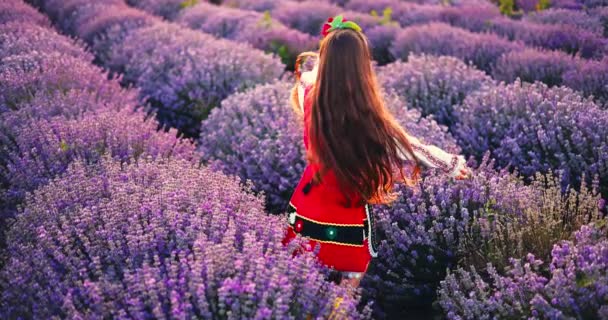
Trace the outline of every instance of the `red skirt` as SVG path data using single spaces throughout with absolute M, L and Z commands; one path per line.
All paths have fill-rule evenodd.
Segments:
M 305 238 L 310 245 L 309 250 L 313 251 L 317 245 L 320 247 L 317 256 L 321 263 L 337 271 L 348 272 L 365 272 L 372 258 L 377 256 L 377 246 L 372 213 L 369 205 L 348 207 L 342 193 L 338 190 L 335 177 L 332 172 L 327 173 L 319 184 L 311 185 L 314 168 L 309 165 L 305 170 L 302 178 L 293 193 L 287 213 L 287 229 L 283 244 L 287 244 L 298 234 Z

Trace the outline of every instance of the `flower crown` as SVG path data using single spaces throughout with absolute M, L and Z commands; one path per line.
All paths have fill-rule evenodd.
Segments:
M 351 29 L 360 32 L 362 31 L 361 27 L 353 21 L 349 21 L 341 15 L 338 15 L 334 17 L 330 17 L 327 21 L 323 26 L 321 36 L 325 37 L 331 32 L 338 29 Z

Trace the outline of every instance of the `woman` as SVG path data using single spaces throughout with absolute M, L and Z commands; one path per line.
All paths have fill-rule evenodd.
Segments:
M 308 164 L 293 194 L 287 211 L 289 224 L 284 242 L 287 243 L 298 234 L 308 239 L 312 247 L 320 246 L 317 256 L 322 263 L 336 270 L 341 277 L 341 283 L 357 287 L 372 258 L 377 256 L 377 246 L 373 219 L 369 204 L 385 204 L 397 199 L 392 190 L 394 183 L 400 181 L 412 186 L 418 176 L 420 164 L 430 168 L 438 168 L 455 179 L 465 179 L 470 173 L 462 156 L 450 154 L 434 146 L 424 145 L 417 139 L 407 134 L 385 107 L 372 67 L 370 51 L 366 38 L 356 24 L 337 16 L 325 23 L 317 64 L 313 70 L 301 74 L 296 70 L 298 81 L 292 93 L 293 104 L 297 111 L 304 115 L 304 141 Z M 413 162 L 414 168 L 411 180 L 405 177 L 403 170 L 403 161 Z

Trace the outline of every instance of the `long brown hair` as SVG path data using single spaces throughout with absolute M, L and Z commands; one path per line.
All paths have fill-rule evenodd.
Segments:
M 403 171 L 403 161 L 399 156 L 399 145 L 403 146 L 409 154 L 413 155 L 412 148 L 403 129 L 385 107 L 371 62 L 371 54 L 365 37 L 362 33 L 348 29 L 340 29 L 332 32 L 322 40 L 319 53 L 318 75 L 310 96 L 312 104 L 309 132 L 310 148 L 306 158 L 310 161 L 319 164 L 322 172 L 332 169 L 335 174 L 341 190 L 349 190 L 345 195 L 350 203 L 350 195 L 353 191 L 360 196 L 364 202 L 375 203 L 387 203 L 396 199 L 396 195 L 392 192 L 397 170 L 402 181 L 411 186 L 418 177 L 419 167 L 416 159 L 411 180 L 406 178 Z M 320 182 L 322 174 L 315 177 L 316 182 Z

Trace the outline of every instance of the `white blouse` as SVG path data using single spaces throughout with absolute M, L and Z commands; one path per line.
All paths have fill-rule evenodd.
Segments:
M 399 154 L 402 160 L 411 161 L 417 159 L 423 165 L 428 168 L 435 168 L 440 170 L 451 177 L 456 177 L 460 175 L 460 169 L 466 169 L 466 161 L 462 155 L 457 155 L 449 153 L 436 146 L 422 143 L 420 140 L 406 133 L 406 136 L 412 148 L 413 155 L 402 146 L 399 149 Z M 297 89 L 300 107 L 303 113 L 305 88 L 315 82 L 317 73 L 317 65 L 310 71 L 302 72 L 300 79 L 300 84 Z

